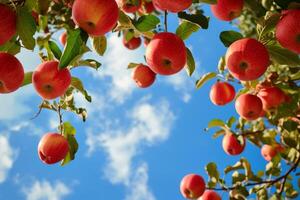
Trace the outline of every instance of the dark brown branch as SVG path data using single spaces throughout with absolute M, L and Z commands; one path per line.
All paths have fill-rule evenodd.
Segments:
M 164 15 L 164 22 L 165 32 L 168 32 L 168 14 L 167 10 L 165 10 Z

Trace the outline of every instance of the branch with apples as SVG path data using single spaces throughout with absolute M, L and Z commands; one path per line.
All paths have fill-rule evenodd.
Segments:
M 123 38 L 123 45 L 130 50 L 136 50 L 143 42 L 146 47 L 145 63 L 128 63 L 128 70 L 132 70 L 132 78 L 138 87 L 147 88 L 154 84 L 157 76 L 171 76 L 180 72 L 185 68 L 188 76 L 192 76 L 197 68 L 191 51 L 186 46 L 184 41 L 198 32 L 209 28 L 209 17 L 206 16 L 202 6 L 208 3 L 215 18 L 226 22 L 230 22 L 241 31 L 226 30 L 220 33 L 220 40 L 228 50 L 216 65 L 217 69 L 200 77 L 195 86 L 199 89 L 208 81 L 215 80 L 209 95 L 213 105 L 224 106 L 235 100 L 235 108 L 240 118 L 229 117 L 227 121 L 220 119 L 213 119 L 204 131 L 214 131 L 213 138 L 223 137 L 222 146 L 228 156 L 237 156 L 247 150 L 246 143 L 250 143 L 261 149 L 261 155 L 266 161 L 266 168 L 256 172 L 252 170 L 254 164 L 242 157 L 237 163 L 224 169 L 224 175 L 231 174 L 231 180 L 222 178 L 216 163 L 210 163 L 205 167 L 208 177 L 208 181 L 198 174 L 188 174 L 181 180 L 180 191 L 186 199 L 217 200 L 222 199 L 217 191 L 227 191 L 231 200 L 240 200 L 255 197 L 260 200 L 269 199 L 298 198 L 300 185 L 296 186 L 300 159 L 300 57 L 300 0 L 145 0 L 0 0 L 0 95 L 7 95 L 32 83 L 41 100 L 36 118 L 42 110 L 49 110 L 58 113 L 58 133 L 48 133 L 43 136 L 38 146 L 38 154 L 43 163 L 65 165 L 74 160 L 79 146 L 76 139 L 76 130 L 70 122 L 64 122 L 62 111 L 73 112 L 85 121 L 88 115 L 86 109 L 77 107 L 73 95 L 79 91 L 87 102 L 92 102 L 92 98 L 85 89 L 83 81 L 72 75 L 72 69 L 79 67 L 88 67 L 98 70 L 102 64 L 96 60 L 83 58 L 87 52 L 94 51 L 100 56 L 104 56 L 107 46 L 106 34 L 117 34 Z M 21 61 L 14 56 L 23 48 L 30 50 L 38 49 L 41 63 L 33 72 L 25 72 Z M 179 18 L 179 24 L 175 33 L 168 31 L 168 18 L 171 14 Z M 54 34 L 63 29 L 63 33 L 59 39 L 61 44 L 57 44 L 54 39 Z M 92 49 L 87 45 L 90 40 Z

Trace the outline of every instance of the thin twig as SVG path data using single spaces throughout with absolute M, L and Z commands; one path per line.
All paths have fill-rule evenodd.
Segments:
M 167 10 L 165 10 L 164 15 L 164 20 L 165 32 L 168 32 L 168 14 Z

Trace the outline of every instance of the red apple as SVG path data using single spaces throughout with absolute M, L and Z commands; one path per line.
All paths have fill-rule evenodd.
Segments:
M 271 161 L 273 157 L 275 157 L 277 154 L 277 152 L 275 148 L 270 145 L 264 145 L 261 149 L 261 153 L 265 160 L 267 161 Z
M 282 12 L 282 14 L 281 18 L 276 27 L 276 37 L 278 41 L 283 47 L 288 49 L 300 55 L 300 9 L 295 9 L 293 10 L 287 10 Z
M 141 0 L 117 0 L 117 3 L 122 10 L 127 13 L 133 13 L 137 12 L 140 8 L 142 4 Z
M 262 102 L 260 98 L 254 95 L 250 94 L 242 94 L 236 99 L 235 106 L 237 113 L 243 118 L 247 120 L 254 120 L 260 117 L 262 113 L 263 107 L 263 106 Z
M 132 73 L 132 77 L 133 79 L 140 88 L 146 88 L 152 85 L 154 82 L 156 78 L 156 75 L 148 66 L 141 64 L 137 66 Z
M 1 15 L 0 22 L 0 45 L 2 45 L 4 44 L 11 39 L 12 39 L 16 32 L 16 27 L 17 19 L 15 11 L 11 8 L 3 4 L 0 4 L 0 17 Z
M 241 15 L 244 4 L 244 0 L 218 0 L 217 3 L 218 4 L 211 5 L 211 10 L 214 16 L 219 19 L 222 20 L 226 21 L 230 21 L 240 16 Z
M 210 91 L 210 98 L 213 104 L 218 105 L 225 105 L 229 103 L 234 99 L 235 95 L 235 90 L 233 86 L 226 82 L 216 82 L 212 87 Z
M 144 0 L 142 3 L 142 6 L 139 8 L 139 12 L 143 14 L 149 14 L 155 11 L 155 8 L 152 1 L 149 2 Z
M 202 196 L 201 196 L 199 200 L 221 200 L 221 198 L 218 193 L 215 192 L 211 190 L 206 190 Z
M 204 179 L 200 176 L 195 174 L 188 174 L 190 175 L 186 175 L 181 181 L 180 188 L 181 193 L 185 198 L 190 199 L 195 199 L 199 198 L 204 192 L 205 190 L 205 183 Z
M 226 59 L 227 67 L 230 72 L 233 76 L 239 80 L 244 81 L 256 80 L 257 79 L 264 74 L 268 67 L 270 63 L 270 59 L 269 54 L 265 46 L 261 43 L 254 39 L 250 38 L 244 38 L 246 39 L 241 39 L 231 44 L 227 51 L 226 55 Z
M 273 86 L 274 87 L 267 87 L 260 89 L 257 95 L 262 101 L 264 110 L 268 110 L 273 108 L 277 108 L 280 105 L 286 101 L 286 95 L 282 90 L 277 87 Z
M 267 161 L 271 161 L 273 157 L 274 157 L 279 153 L 283 152 L 284 150 L 284 146 L 283 148 L 280 144 L 277 144 L 273 145 L 263 145 L 263 147 L 261 149 L 261 153 L 265 160 Z
M 65 68 L 66 69 L 59 70 L 59 66 L 58 68 L 59 63 L 56 61 L 47 61 L 38 66 L 36 70 L 34 71 L 32 79 L 33 84 L 36 90 L 41 97 L 48 100 L 54 99 L 58 97 L 63 95 L 71 84 L 71 75 L 69 70 Z
M 148 45 L 146 49 L 146 59 L 149 66 L 155 73 L 162 75 L 172 75 L 177 73 L 183 69 L 187 61 L 187 57 L 186 48 L 184 43 L 181 38 L 172 33 L 164 32 L 163 33 L 159 33 L 155 35 Z
M 44 163 L 49 164 L 54 164 L 64 159 L 69 151 L 69 145 L 67 139 L 63 136 L 57 133 L 48 133 L 42 137 L 38 145 L 38 151 L 39 157 Z
M 16 57 L 7 53 L 0 53 L 0 93 L 10 93 L 15 91 L 22 85 L 24 78 L 24 70 L 22 65 Z
M 244 150 L 246 143 L 245 138 L 241 136 L 237 136 L 232 133 L 233 132 L 227 131 L 223 138 L 222 142 L 223 150 L 229 155 L 237 155 L 241 154 Z
M 73 5 L 72 10 L 72 17 L 75 23 L 89 34 L 93 36 L 99 36 L 103 35 L 112 30 L 115 26 L 118 20 L 119 12 L 118 6 L 115 0 L 76 0 Z
M 136 48 L 140 47 L 141 43 L 142 42 L 140 37 L 135 37 L 131 38 L 128 42 L 124 36 L 123 40 L 123 43 L 125 47 L 131 50 L 138 49 Z
M 156 8 L 163 11 L 169 11 L 175 13 L 177 13 L 187 9 L 192 5 L 192 0 L 158 0 L 153 0 L 153 3 Z
M 62 45 L 65 46 L 65 45 L 67 41 L 67 32 L 63 32 L 60 36 L 59 39 Z

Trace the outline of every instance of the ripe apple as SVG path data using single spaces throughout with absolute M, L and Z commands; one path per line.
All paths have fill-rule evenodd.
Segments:
M 187 9 L 192 5 L 192 0 L 158 0 L 153 0 L 153 3 L 156 8 L 163 11 L 169 11 L 175 13 L 177 13 Z
M 221 197 L 218 195 L 219 194 L 211 190 L 206 190 L 202 196 L 201 196 L 199 200 L 221 200 Z
M 119 11 L 118 6 L 115 0 L 76 0 L 73 5 L 72 10 L 72 17 L 75 23 L 89 34 L 93 36 L 99 36 L 104 35 L 115 27 L 119 16 Z
M 141 43 L 142 42 L 140 37 L 135 37 L 131 38 L 128 42 L 124 36 L 123 41 L 123 45 L 127 48 L 131 50 L 138 49 L 136 48 L 140 47 Z
M 156 78 L 156 75 L 148 66 L 141 64 L 134 69 L 132 73 L 132 77 L 133 79 L 140 88 L 146 88 L 152 85 L 154 82 Z
M 235 90 L 233 86 L 226 82 L 219 82 L 219 81 L 213 85 L 210 91 L 210 98 L 213 104 L 218 105 L 225 105 L 229 103 L 234 99 L 235 95 Z
M 69 70 L 65 68 L 66 69 L 59 70 L 59 66 L 58 68 L 59 63 L 56 61 L 47 61 L 38 66 L 36 70 L 34 72 L 32 77 L 32 81 L 35 88 L 39 95 L 43 98 L 49 100 L 51 100 L 63 95 L 71 84 L 71 75 Z
M 139 12 L 143 14 L 149 14 L 155 11 L 155 8 L 152 1 L 149 2 L 144 0 L 142 3 L 142 6 L 139 8 Z
M 199 198 L 204 192 L 205 190 L 205 183 L 204 179 L 200 176 L 195 174 L 188 174 L 190 175 L 186 175 L 181 181 L 180 188 L 181 193 L 185 198 L 190 199 L 195 199 Z
M 0 53 L 0 93 L 10 93 L 15 91 L 22 85 L 24 78 L 24 70 L 22 65 L 17 58 L 10 54 L 6 53 Z
M 244 38 L 246 39 L 241 39 L 231 44 L 227 51 L 226 55 L 226 59 L 227 67 L 231 74 L 237 79 L 243 81 L 249 81 L 257 79 L 264 74 L 268 67 L 270 63 L 270 59 L 269 54 L 266 48 L 263 44 L 256 40 L 251 38 Z
M 0 22 L 0 45 L 2 45 L 4 44 L 11 39 L 15 35 L 16 31 L 16 27 L 17 19 L 16 14 L 13 9 L 5 5 L 0 3 L 0 17 L 1 15 Z
M 244 150 L 246 143 L 245 138 L 241 136 L 237 136 L 232 133 L 233 132 L 227 131 L 223 138 L 222 142 L 223 150 L 229 155 L 237 155 L 241 154 Z
M 257 95 L 262 101 L 264 110 L 268 110 L 273 108 L 277 108 L 280 105 L 286 101 L 286 97 L 287 95 L 280 89 L 277 87 L 273 86 L 271 87 L 267 87 L 260 89 Z
M 287 10 L 282 12 L 282 15 L 280 20 L 276 26 L 275 33 L 276 33 L 276 37 L 278 41 L 283 47 L 288 49 L 300 55 L 300 9 L 290 9 L 292 10 Z
M 142 2 L 141 0 L 117 0 L 117 3 L 122 10 L 126 13 L 134 13 L 136 12 L 141 8 Z
M 173 33 L 163 32 L 155 35 L 148 45 L 146 49 L 146 60 L 150 68 L 156 73 L 162 75 L 172 75 L 177 73 L 183 69 L 187 61 L 187 57 L 186 48 L 184 43 L 181 38 Z
M 65 46 L 65 45 L 67 41 L 67 32 L 63 32 L 60 36 L 59 39 L 62 45 Z
M 230 21 L 240 16 L 240 13 L 241 15 L 244 4 L 244 0 L 218 0 L 216 4 L 211 5 L 211 10 L 214 16 L 219 19 L 225 21 Z
M 261 153 L 265 160 L 267 161 L 271 161 L 273 157 L 274 157 L 279 153 L 283 152 L 284 150 L 284 148 L 279 144 L 274 144 L 276 145 L 271 146 L 273 145 L 263 145 L 263 147 L 261 149 Z
M 64 159 L 69 151 L 69 145 L 67 139 L 63 136 L 57 133 L 48 133 L 42 137 L 38 145 L 38 151 L 39 157 L 44 163 L 49 164 L 54 164 Z
M 237 113 L 242 117 L 247 120 L 254 120 L 260 117 L 262 113 L 263 107 L 263 106 L 262 102 L 260 98 L 254 95 L 250 94 L 242 94 L 236 99 L 235 106 Z

